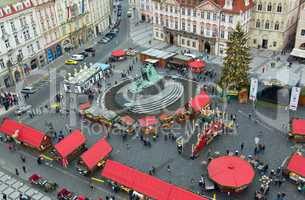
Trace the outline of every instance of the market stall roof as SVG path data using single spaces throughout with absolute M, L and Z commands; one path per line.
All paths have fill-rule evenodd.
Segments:
M 249 185 L 252 181 L 255 175 L 254 169 L 253 168 L 247 161 L 240 158 L 236 156 L 224 156 L 213 159 L 208 166 L 208 174 L 211 180 L 215 182 L 217 184 L 224 187 L 235 188 L 240 188 L 240 187 Z
M 147 50 L 146 50 L 142 52 L 141 53 L 141 54 L 148 55 L 148 56 L 160 59 L 164 59 L 165 60 L 177 54 L 172 52 L 163 51 L 156 49 L 149 49 Z
M 91 147 L 85 152 L 81 155 L 81 159 L 82 159 L 89 170 L 92 170 L 98 163 L 100 161 L 106 157 L 112 150 L 112 148 L 110 144 L 104 139 L 101 139 Z
M 85 103 L 79 105 L 79 110 L 85 110 L 91 107 L 91 103 L 89 101 Z
M 157 124 L 158 122 L 157 118 L 154 116 L 148 116 L 141 118 L 138 120 L 141 127 L 147 127 L 152 126 Z
M 203 108 L 209 104 L 210 102 L 210 98 L 208 94 L 206 92 L 202 91 L 199 94 L 189 101 L 189 103 L 192 108 L 195 112 L 200 112 L 202 108 Z
M 163 200 L 208 200 L 205 198 L 197 195 L 178 187 L 161 180 L 155 177 L 149 175 L 115 161 L 107 160 L 107 161 L 101 174 L 102 176 L 115 182 L 119 184 L 132 189 L 136 191 L 154 199 Z
M 297 174 L 302 177 L 305 177 L 305 157 L 303 156 L 299 153 L 294 153 L 290 159 L 288 163 L 287 168 L 288 170 L 295 173 L 296 174 Z
M 47 137 L 44 133 L 29 126 L 8 118 L 4 118 L 1 125 L 0 126 L 0 132 L 12 137 L 16 137 L 17 140 L 38 149 L 40 148 L 43 141 Z
M 162 113 L 159 117 L 159 118 L 161 121 L 165 120 L 173 115 L 174 114 L 168 113 Z
M 172 59 L 175 59 L 186 62 L 193 60 L 194 59 L 188 56 L 182 55 L 176 55 L 172 57 L 174 58 Z
M 115 57 L 121 57 L 126 55 L 126 53 L 123 49 L 120 49 L 112 51 L 112 54 L 111 55 Z
M 290 54 L 291 55 L 296 57 L 305 58 L 305 50 L 300 49 L 296 48 L 294 48 Z
M 89 67 L 89 68 L 85 65 L 78 70 L 80 71 L 75 71 L 77 72 L 72 75 L 74 76 L 71 76 L 66 79 L 65 80 L 66 83 L 73 84 L 81 84 L 85 82 L 90 78 L 101 71 L 102 70 L 98 67 L 93 65 L 94 66 Z
M 196 60 L 189 63 L 189 67 L 194 68 L 198 69 L 196 68 L 202 68 L 206 66 L 206 64 L 203 60 L 199 59 Z
M 101 63 L 96 63 L 92 66 L 95 67 L 97 67 L 101 69 L 103 71 L 104 71 L 110 68 L 110 65 L 109 64 Z
M 304 135 L 305 137 L 305 119 L 293 119 L 292 122 L 292 128 L 291 133 L 293 134 L 300 135 Z
M 74 151 L 78 148 L 85 143 L 86 139 L 85 137 L 79 129 L 77 129 L 67 136 L 54 146 L 56 150 L 62 158 L 66 158 Z
M 127 115 L 120 118 L 120 120 L 124 123 L 129 126 L 133 125 L 135 121 L 134 119 Z

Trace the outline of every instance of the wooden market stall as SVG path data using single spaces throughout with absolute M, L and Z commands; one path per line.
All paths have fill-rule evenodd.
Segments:
M 92 146 L 85 152 L 80 156 L 79 166 L 78 164 L 77 168 L 78 172 L 83 175 L 87 175 L 94 171 L 95 169 L 100 167 L 104 165 L 112 150 L 112 146 L 104 139 L 100 139 L 99 141 Z
M 133 134 L 135 131 L 135 123 L 136 121 L 134 119 L 127 115 L 120 117 L 119 124 L 120 124 L 120 128 L 125 132 L 128 134 Z
M 161 125 L 160 127 L 163 128 L 171 128 L 173 126 L 175 118 L 175 115 L 171 113 L 162 113 L 159 117 L 159 118 Z
M 182 55 L 176 55 L 172 57 L 171 57 L 168 62 L 167 67 L 177 69 L 182 68 L 186 68 L 188 67 L 188 63 L 192 62 L 193 60 L 194 59 L 188 56 Z
M 290 130 L 288 134 L 290 140 L 297 142 L 305 142 L 305 119 L 299 119 L 295 118 L 294 120 L 293 118 L 290 124 Z
M 126 58 L 126 51 L 122 49 L 120 49 L 112 51 L 110 59 L 110 61 L 116 61 L 125 60 Z
M 107 161 L 101 173 L 101 176 L 116 183 L 120 185 L 121 190 L 128 192 L 132 192 L 138 196 L 142 200 L 149 198 L 161 200 L 208 200 L 208 198 L 198 195 L 184 189 L 168 183 L 153 176 L 151 176 L 142 172 L 127 166 L 115 161 L 107 160 Z
M 165 67 L 169 59 L 175 55 L 176 55 L 176 53 L 164 51 L 156 49 L 148 49 L 146 50 L 141 52 L 140 55 L 140 60 L 143 64 L 147 59 L 153 59 L 158 60 L 157 66 L 158 65 L 160 67 Z
M 50 137 L 45 134 L 45 133 L 31 127 L 25 124 L 20 123 L 14 120 L 8 118 L 4 118 L 0 126 L 0 132 L 1 132 L 10 139 L 11 139 L 16 142 L 35 149 L 39 151 L 43 151 L 50 147 L 52 145 Z
M 305 157 L 300 152 L 296 152 L 292 154 L 285 164 L 283 171 L 283 174 L 296 183 L 300 183 L 301 182 L 305 183 Z
M 239 192 L 245 189 L 250 185 L 253 180 L 255 176 L 255 172 L 253 168 L 250 163 L 243 159 L 239 157 L 235 156 L 222 156 L 217 158 L 216 158 L 211 161 L 208 166 L 208 175 L 211 180 L 223 191 L 235 192 Z
M 69 163 L 69 159 L 70 160 L 76 157 L 86 150 L 85 144 L 86 140 L 86 138 L 83 134 L 79 129 L 77 129 L 75 130 L 67 136 L 61 140 L 61 141 L 54 145 L 54 148 L 59 157 L 59 159 L 64 167 L 67 167 Z
M 157 135 L 157 126 L 158 122 L 159 122 L 155 116 L 145 116 L 147 117 L 143 117 L 138 120 L 139 124 L 141 128 L 141 133 L 145 135 L 151 135 L 149 134 L 156 135 Z

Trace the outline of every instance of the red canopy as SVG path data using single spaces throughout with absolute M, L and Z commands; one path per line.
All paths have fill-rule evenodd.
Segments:
M 287 169 L 290 171 L 295 173 L 302 177 L 305 177 L 305 157 L 298 153 L 294 153 L 290 159 L 288 163 Z
M 205 198 L 201 197 L 183 189 L 176 186 L 172 185 L 157 178 L 144 173 L 114 161 L 108 160 L 101 174 L 102 176 L 115 182 L 121 185 L 125 186 L 143 194 L 154 199 L 163 200 L 208 200 Z
M 198 59 L 189 63 L 189 67 L 194 68 L 202 68 L 206 66 L 206 63 L 202 60 Z
M 203 108 L 209 104 L 210 102 L 210 98 L 204 91 L 200 91 L 202 92 L 196 96 L 192 99 L 191 99 L 189 103 L 192 108 L 195 112 L 200 112 L 202 108 Z
M 120 57 L 125 56 L 126 52 L 124 50 L 120 49 L 118 50 L 116 50 L 112 51 L 112 56 L 116 57 Z
M 101 139 L 85 152 L 81 155 L 81 158 L 84 162 L 88 168 L 90 170 L 91 170 L 96 166 L 98 162 L 105 158 L 112 150 L 112 148 L 110 144 L 104 139 Z
M 126 125 L 130 126 L 134 124 L 134 119 L 127 115 L 122 117 L 121 116 L 121 121 L 125 123 Z
M 255 173 L 252 166 L 246 161 L 238 157 L 234 156 L 224 156 L 213 159 L 208 166 L 208 173 L 210 178 L 217 184 L 224 187 L 235 188 L 240 188 L 240 187 L 249 185 L 252 181 L 255 175 Z
M 82 110 L 80 111 L 85 110 L 91 107 L 91 103 L 89 101 L 85 103 L 79 105 L 79 110 Z
M 301 135 L 305 135 L 305 119 L 293 119 L 292 122 L 292 128 L 291 133 L 294 134 Z
M 144 117 L 138 120 L 140 124 L 141 127 L 147 127 L 152 126 L 157 124 L 158 122 L 157 118 L 154 116 L 146 116 L 148 117 Z
M 1 132 L 9 136 L 14 137 L 19 141 L 31 146 L 37 149 L 41 149 L 42 142 L 48 138 L 44 133 L 29 126 L 8 118 L 5 118 L 0 126 L 0 132 Z
M 66 158 L 74 151 L 85 143 L 86 139 L 85 137 L 79 129 L 77 129 L 67 136 L 54 146 L 56 150 L 60 155 L 62 158 Z

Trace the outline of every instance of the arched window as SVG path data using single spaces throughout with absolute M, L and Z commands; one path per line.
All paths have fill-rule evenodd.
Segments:
M 280 2 L 277 7 L 277 12 L 282 12 L 282 6 Z
M 277 21 L 274 26 L 274 30 L 279 30 L 279 22 Z
M 269 29 L 270 25 L 269 21 L 268 19 L 265 23 L 265 29 Z
M 272 4 L 269 2 L 267 6 L 267 11 L 272 11 Z
M 258 11 L 261 11 L 262 9 L 262 4 L 263 3 L 259 2 L 257 8 Z
M 256 22 L 256 28 L 260 28 L 260 21 L 259 18 Z

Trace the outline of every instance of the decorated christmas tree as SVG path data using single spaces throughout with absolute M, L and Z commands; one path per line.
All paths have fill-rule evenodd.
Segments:
M 235 30 L 231 34 L 228 42 L 227 43 L 226 55 L 224 59 L 224 66 L 221 77 L 220 82 L 221 87 L 226 90 L 230 89 L 231 90 L 239 90 L 244 87 L 248 85 L 249 81 L 248 76 L 249 66 L 251 59 L 249 46 L 247 45 L 248 39 L 247 34 L 243 30 L 240 24 L 238 23 Z

